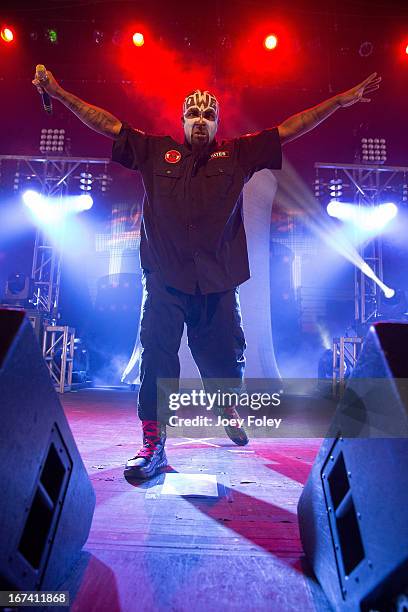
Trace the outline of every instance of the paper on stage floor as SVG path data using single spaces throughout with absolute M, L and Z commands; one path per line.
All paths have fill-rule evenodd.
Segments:
M 190 474 L 170 473 L 165 475 L 165 480 L 160 494 L 165 495 L 192 496 L 214 497 L 218 497 L 217 479 L 216 475 L 206 474 Z

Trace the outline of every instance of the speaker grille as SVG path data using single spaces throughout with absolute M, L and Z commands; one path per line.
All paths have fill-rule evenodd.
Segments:
M 34 570 L 39 570 L 44 553 L 47 549 L 47 539 L 52 522 L 53 514 L 53 508 L 48 502 L 47 496 L 40 486 L 38 485 L 25 525 L 18 549 L 19 552 Z
M 49 552 L 57 526 L 59 517 L 62 507 L 62 502 L 67 489 L 72 468 L 72 461 L 63 443 L 61 435 L 56 424 L 53 425 L 47 452 L 39 472 L 39 477 L 35 486 L 34 496 L 25 521 L 18 548 L 19 553 L 37 575 L 39 585 L 40 577 L 46 565 Z
M 322 471 L 322 478 L 333 541 L 340 582 L 344 598 L 344 581 L 357 567 L 365 557 L 365 553 L 359 525 L 359 520 L 355 506 L 344 456 L 340 443 L 342 439 L 337 439 L 331 450 Z

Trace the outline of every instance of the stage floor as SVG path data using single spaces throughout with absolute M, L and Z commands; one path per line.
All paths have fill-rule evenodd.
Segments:
M 97 501 L 91 531 L 82 557 L 64 587 L 71 592 L 72 610 L 89 611 L 207 611 L 325 611 L 330 610 L 327 600 L 308 569 L 301 546 L 296 513 L 297 502 L 321 442 L 317 439 L 254 439 L 244 448 L 237 447 L 227 438 L 212 439 L 207 443 L 188 442 L 182 438 L 169 438 L 166 445 L 171 471 L 182 474 L 210 474 L 218 476 L 218 497 L 199 498 L 162 494 L 163 475 L 142 484 L 130 484 L 123 476 L 123 464 L 140 446 L 141 434 L 136 412 L 136 392 L 87 389 L 62 395 L 62 402 L 79 449 L 95 490 Z

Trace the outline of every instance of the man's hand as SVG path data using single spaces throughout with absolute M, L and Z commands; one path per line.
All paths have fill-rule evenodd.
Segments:
M 358 102 L 370 102 L 371 98 L 366 97 L 370 94 L 378 89 L 381 81 L 381 77 L 377 77 L 377 72 L 373 73 L 358 85 L 342 93 L 337 96 L 338 104 L 342 107 L 350 106 Z
M 366 96 L 379 88 L 381 77 L 377 77 L 377 73 L 373 73 L 358 85 L 353 88 L 324 101 L 318 105 L 314 107 L 290 117 L 278 126 L 279 133 L 282 145 L 289 142 L 310 131 L 341 107 L 345 107 L 350 106 L 360 101 L 365 102 L 372 101 Z
M 45 73 L 37 70 L 41 66 L 37 66 L 35 76 L 32 82 L 37 89 L 40 94 L 44 89 L 52 98 L 57 98 L 62 89 L 50 71 L 45 71 Z
M 86 125 L 95 131 L 110 138 L 117 139 L 121 130 L 122 124 L 120 120 L 110 113 L 100 108 L 87 103 L 76 96 L 65 90 L 60 86 L 50 71 L 46 71 L 42 65 L 37 65 L 35 76 L 32 82 L 41 94 L 45 90 L 51 97 L 56 98 L 70 110 Z

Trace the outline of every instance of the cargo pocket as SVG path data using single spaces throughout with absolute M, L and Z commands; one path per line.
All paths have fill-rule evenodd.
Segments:
M 182 167 L 178 165 L 179 166 L 158 168 L 154 170 L 154 190 L 155 194 L 161 197 L 173 197 L 177 191 L 177 187 L 180 183 Z
M 205 176 L 205 192 L 207 197 L 211 200 L 223 199 L 227 197 L 233 184 L 233 177 L 234 171 L 231 164 L 222 164 L 217 160 L 210 160 L 207 166 Z

